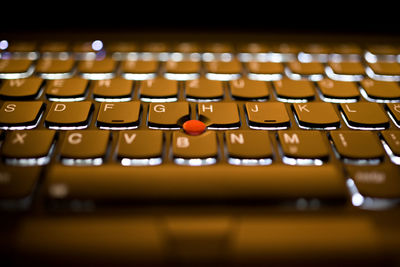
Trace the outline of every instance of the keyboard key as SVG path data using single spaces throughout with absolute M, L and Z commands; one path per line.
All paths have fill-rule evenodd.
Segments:
M 360 93 L 358 89 L 357 84 L 353 82 L 338 81 L 329 79 L 324 79 L 317 82 L 318 87 L 322 94 L 323 100 L 331 102 L 353 102 L 358 101 L 360 97 Z
M 28 166 L 35 165 L 44 165 L 49 163 L 50 159 L 49 155 L 53 142 L 55 135 L 55 131 L 49 130 L 31 130 L 27 131 L 16 131 L 8 132 L 2 147 L 2 154 L 5 159 L 6 163 L 14 165 Z
M 18 79 L 6 80 L 2 85 L 0 91 L 0 96 L 5 99 L 32 99 L 38 97 L 43 82 L 42 78 L 34 77 L 23 79 Z
M 358 164 L 365 163 L 378 163 L 382 159 L 384 155 L 384 151 L 381 143 L 378 137 L 374 132 L 362 131 L 331 131 L 330 134 L 335 147 L 341 158 L 345 160 L 345 162 L 350 163 L 354 163 Z
M 164 74 L 165 78 L 173 80 L 191 80 L 199 78 L 200 74 L 201 65 L 200 61 L 193 61 L 189 60 L 179 61 L 169 60 L 165 63 L 165 67 Z
M 239 80 L 234 80 L 229 82 L 230 90 L 233 97 L 237 99 L 243 99 L 248 100 L 252 99 L 259 100 L 265 100 L 269 98 L 269 91 L 266 83 L 261 81 L 257 81 L 246 79 L 237 79 Z
M 400 103 L 387 103 L 386 105 L 389 110 L 391 116 L 394 121 L 399 128 L 400 126 Z
M 255 103 L 247 102 L 245 105 L 247 116 L 250 128 L 257 129 L 285 129 L 290 126 L 290 122 L 288 114 L 284 103 L 277 102 L 261 103 Z
M 300 127 L 311 128 L 317 128 L 321 129 L 325 128 L 336 128 L 340 127 L 340 121 L 338 116 L 332 104 L 331 103 L 315 102 L 308 103 L 298 103 L 292 104 Z
M 324 137 L 321 132 L 317 131 L 300 131 L 288 130 L 286 131 L 278 131 L 278 137 L 280 142 L 283 155 L 283 162 L 290 165 L 320 165 L 329 158 L 329 154 L 328 145 Z
M 274 86 L 278 99 L 285 102 L 307 101 L 313 99 L 315 94 L 313 85 L 310 81 L 304 80 L 298 80 L 298 81 L 287 79 L 286 78 L 281 80 L 275 81 L 272 82 Z
M 337 62 L 329 62 L 326 68 L 325 67 L 325 71 L 328 77 L 334 80 L 343 81 L 360 81 L 363 77 L 365 75 L 365 71 L 364 67 L 360 61 L 341 61 Z
M 385 128 L 389 127 L 389 119 L 380 105 L 375 103 L 358 102 L 360 103 L 344 103 L 340 104 L 341 110 L 343 113 L 347 123 L 350 128 L 361 129 L 372 129 Z
M 317 81 L 322 79 L 325 72 L 324 71 L 324 65 L 319 62 L 309 62 L 305 63 L 296 61 L 290 61 L 292 62 L 288 62 L 288 66 L 286 69 L 286 73 L 290 79 L 296 80 L 307 79 L 314 81 Z
M 218 149 L 216 135 L 215 131 L 209 131 L 197 136 L 191 136 L 181 132 L 173 132 L 173 149 L 172 147 L 173 152 L 174 162 L 181 165 L 208 165 L 216 163 L 218 153 Z
M 93 97 L 96 101 L 113 102 L 127 101 L 131 100 L 132 96 L 133 88 L 133 80 L 128 80 L 121 78 L 115 78 L 111 79 L 103 80 L 93 81 L 92 85 L 93 93 Z
M 155 78 L 158 71 L 159 65 L 158 61 L 154 60 L 126 60 L 121 63 L 122 76 L 127 79 L 134 80 L 148 80 L 153 79 Z
M 117 148 L 117 156 L 123 166 L 128 166 L 155 165 L 159 165 L 162 161 L 163 145 L 163 132 L 155 130 L 147 131 L 143 130 L 136 130 L 134 131 L 121 131 L 119 135 L 118 143 Z
M 211 101 L 209 100 L 216 101 L 221 100 L 224 96 L 223 83 L 219 81 L 207 80 L 209 79 L 202 78 L 189 81 L 185 82 L 185 88 L 186 98 L 190 101 Z
M 212 80 L 221 80 L 225 81 L 237 79 L 241 77 L 242 73 L 242 67 L 241 63 L 237 60 L 225 61 L 220 61 L 212 60 L 214 61 L 205 62 L 205 66 L 206 78 Z
M 77 71 L 81 74 L 83 78 L 88 79 L 92 79 L 96 80 L 101 79 L 110 79 L 114 77 L 117 62 L 114 59 L 110 58 L 103 58 L 105 59 L 97 60 L 89 59 L 80 61 L 77 66 Z
M 386 131 L 382 131 L 381 134 L 384 140 L 388 146 L 390 150 L 390 154 L 388 153 L 394 163 L 400 165 L 400 131 L 388 130 Z
M 44 104 L 40 101 L 20 101 L 16 102 L 4 102 L 0 111 L 0 128 L 12 130 L 31 129 L 36 127 L 44 109 Z
M 164 79 L 165 78 L 155 78 L 155 79 L 143 81 L 140 85 L 139 94 L 141 100 L 147 102 L 166 102 L 177 101 L 178 89 L 178 85 L 177 81 Z
M 88 85 L 88 80 L 78 77 L 66 79 L 60 79 L 48 81 L 46 88 L 46 94 L 47 98 L 51 101 L 80 101 L 85 99 Z
M 247 76 L 252 80 L 268 81 L 279 80 L 282 78 L 284 70 L 283 64 L 279 62 L 267 62 L 251 61 L 245 64 L 247 72 Z
M 131 101 L 133 102 L 103 103 L 101 104 L 97 118 L 97 126 L 102 129 L 122 129 L 120 128 L 130 129 L 137 128 L 139 125 L 140 105 L 140 101 Z
M 400 101 L 400 87 L 398 83 L 396 82 L 375 81 L 371 79 L 365 79 L 360 82 L 360 83 L 366 94 L 366 98 L 371 100 L 374 101 L 388 101 L 393 100 Z
M 148 125 L 150 128 L 163 129 L 179 129 L 185 121 L 189 119 L 190 116 L 189 105 L 187 102 L 174 102 L 172 103 L 152 103 L 149 105 L 148 118 Z
M 207 125 L 209 129 L 225 129 L 238 128 L 240 125 L 240 120 L 238 108 L 236 103 L 229 103 L 202 103 L 197 105 L 198 114 L 199 120 L 203 121 Z
M 395 204 L 400 197 L 400 180 L 397 175 L 399 171 L 398 166 L 392 165 L 379 165 L 377 166 L 345 166 L 349 176 L 353 181 L 348 181 L 351 190 L 355 188 L 350 185 L 354 185 L 357 191 L 356 195 L 353 193 L 352 199 L 353 205 L 372 209 L 377 208 L 382 208 L 385 203 L 385 208 L 390 207 Z M 366 197 L 370 201 L 364 201 Z M 387 202 L 382 202 L 382 200 L 387 200 Z M 394 200 L 396 202 L 390 202 L 390 200 Z M 362 198 L 359 198 L 361 194 Z
M 400 64 L 397 62 L 375 62 L 373 63 L 369 62 L 366 68 L 366 71 L 369 77 L 376 80 L 385 81 L 400 81 Z
M 272 163 L 273 154 L 270 142 L 268 133 L 264 131 L 238 130 L 240 131 L 225 131 L 225 138 L 227 146 L 228 160 L 229 163 L 235 165 L 267 165 Z
M 70 131 L 66 132 L 61 148 L 60 153 L 61 162 L 65 165 L 101 165 L 103 162 L 106 155 L 108 143 L 110 136 L 110 131 L 88 130 L 84 131 Z
M 8 203 L 7 207 L 11 209 L 26 209 L 30 206 L 32 199 L 32 194 L 39 179 L 41 174 L 41 167 L 36 166 L 30 167 L 26 167 L 8 166 L 0 165 L 0 201 L 6 200 Z M 6 207 L 6 205 L 2 205 L 2 209 Z
M 17 79 L 29 77 L 33 72 L 34 70 L 33 64 L 32 66 L 33 61 L 29 59 L 0 59 L 0 78 L 3 79 Z
M 56 79 L 67 78 L 71 76 L 72 75 L 72 71 L 75 64 L 75 60 L 72 58 L 60 59 L 47 57 L 49 58 L 42 58 L 38 60 L 36 67 L 36 73 L 38 73 L 40 77 L 44 78 L 45 79 Z
M 62 102 L 64 103 L 55 102 L 51 105 L 50 109 L 45 119 L 45 123 L 48 128 L 65 130 L 70 129 L 83 129 L 87 127 L 89 120 L 89 116 L 93 108 L 92 103 L 87 101 L 81 102 Z

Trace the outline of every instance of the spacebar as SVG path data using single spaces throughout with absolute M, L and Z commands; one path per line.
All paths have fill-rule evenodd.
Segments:
M 240 167 L 221 165 L 197 167 L 166 165 L 151 167 L 123 167 L 116 165 L 93 167 L 77 167 L 54 165 L 49 171 L 46 181 L 46 191 L 49 198 L 54 199 L 79 199 L 109 201 L 120 201 L 139 200 L 148 201 L 181 200 L 282 200 L 302 198 L 313 198 L 331 200 L 345 199 L 346 195 L 345 181 L 342 173 L 332 165 L 316 166 L 291 166 L 275 165 L 255 167 Z

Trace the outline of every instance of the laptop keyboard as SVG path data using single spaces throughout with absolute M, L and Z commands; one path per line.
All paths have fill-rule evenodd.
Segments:
M 35 198 L 43 198 L 51 208 L 63 207 L 90 210 L 103 203 L 134 204 L 144 202 L 179 202 L 237 201 L 241 203 L 291 203 L 296 207 L 318 208 L 326 204 L 350 205 L 367 209 L 380 209 L 395 206 L 400 198 L 400 50 L 398 46 L 345 44 L 225 43 L 148 43 L 95 41 L 78 43 L 58 42 L 24 43 L 2 40 L 0 44 L 0 126 L 1 130 L 0 201 L 2 209 L 29 209 Z

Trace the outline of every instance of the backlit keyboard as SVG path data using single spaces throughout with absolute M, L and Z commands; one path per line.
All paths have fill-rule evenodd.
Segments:
M 0 189 L 1 207 L 6 210 L 29 209 L 35 197 L 43 198 L 50 208 L 95 209 L 99 203 L 118 203 L 122 204 L 161 201 L 256 201 L 291 202 L 295 206 L 320 207 L 327 203 L 340 203 L 368 209 L 388 208 L 397 204 L 400 197 L 400 47 L 390 45 L 287 43 L 197 43 L 188 42 L 168 43 L 104 42 L 99 40 L 72 43 L 60 42 L 23 43 L 3 40 L 0 44 L 0 104 L 1 156 Z

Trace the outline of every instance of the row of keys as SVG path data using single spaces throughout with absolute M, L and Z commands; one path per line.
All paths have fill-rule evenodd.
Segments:
M 227 83 L 202 78 L 184 82 L 181 86 L 184 90 L 186 99 L 190 101 L 218 101 L 226 98 L 224 88 L 228 87 L 231 95 L 234 99 L 265 100 L 270 98 L 269 86 L 274 89 L 277 99 L 284 102 L 290 102 L 309 101 L 315 99 L 317 92 L 321 95 L 322 100 L 329 102 L 357 102 L 362 94 L 366 100 L 373 102 L 400 102 L 400 85 L 396 82 L 386 82 L 364 79 L 358 84 L 354 82 L 345 82 L 326 79 L 314 83 L 306 80 L 297 81 L 288 79 L 277 80 L 270 83 L 245 79 L 234 80 Z M 51 80 L 46 82 L 42 79 L 37 77 L 30 78 L 5 80 L 0 87 L 0 98 L 20 100 L 29 99 L 36 99 L 44 92 L 47 98 L 52 101 L 78 101 L 83 100 L 87 97 L 89 88 L 91 90 L 93 99 L 100 102 L 118 102 L 132 100 L 136 90 L 140 99 L 146 102 L 166 102 L 177 101 L 181 82 L 160 78 L 138 82 L 121 78 L 94 81 L 78 78 Z
M 0 52 L 20 57 L 26 55 L 33 57 L 40 53 L 47 56 L 56 53 L 67 53 L 71 52 L 81 56 L 86 53 L 93 53 L 106 52 L 109 54 L 125 55 L 140 54 L 145 57 L 149 54 L 157 54 L 162 60 L 178 54 L 192 54 L 196 53 L 213 54 L 238 54 L 244 57 L 254 54 L 258 54 L 262 55 L 269 54 L 277 56 L 279 54 L 285 57 L 297 55 L 300 57 L 310 57 L 314 60 L 325 61 L 329 58 L 328 56 L 334 57 L 338 55 L 364 55 L 366 60 L 373 61 L 377 59 L 382 60 L 396 60 L 400 52 L 399 46 L 391 45 L 369 45 L 365 47 L 355 44 L 333 44 L 311 43 L 296 44 L 292 43 L 242 43 L 236 44 L 215 42 L 202 44 L 193 42 L 177 42 L 173 44 L 154 42 L 150 42 L 141 44 L 138 42 L 114 42 L 106 43 L 100 40 L 84 42 L 77 42 L 73 44 L 65 42 L 44 42 L 40 45 L 30 42 L 17 42 L 2 40 L 0 43 Z
M 394 163 L 399 164 L 400 154 L 400 132 L 389 130 L 380 132 L 385 147 L 383 147 L 381 141 L 374 132 L 338 131 L 329 132 L 330 139 L 334 145 L 334 150 L 345 163 L 352 164 L 379 164 L 385 156 L 385 149 Z M 4 161 L 12 165 L 44 165 L 49 163 L 55 146 L 56 130 L 34 130 L 32 131 L 14 131 L 7 133 L 1 150 Z M 316 131 L 306 131 L 284 130 L 277 133 L 282 161 L 286 164 L 293 165 L 321 165 L 329 159 L 330 153 L 328 141 L 322 132 Z M 111 136 L 110 131 L 86 130 L 84 131 L 67 131 L 59 151 L 59 160 L 66 165 L 101 165 L 106 158 Z M 156 165 L 161 164 L 164 150 L 164 135 L 162 131 L 132 130 L 119 132 L 119 137 L 116 148 L 116 156 L 121 163 L 126 166 L 137 165 Z M 228 162 L 234 165 L 270 165 L 275 157 L 268 133 L 264 131 L 238 130 L 224 132 Z M 191 136 L 179 131 L 172 133 L 172 154 L 175 163 L 183 165 L 208 165 L 216 163 L 219 157 L 217 136 L 215 131 L 209 131 L 197 136 Z
M 103 79 L 112 78 L 120 75 L 126 79 L 139 80 L 150 79 L 160 75 L 173 80 L 190 80 L 198 78 L 203 72 L 208 79 L 223 80 L 231 80 L 239 78 L 246 74 L 250 79 L 259 80 L 275 80 L 280 79 L 284 76 L 297 80 L 301 79 L 320 80 L 325 76 L 335 80 L 348 81 L 358 81 L 365 77 L 369 77 L 376 80 L 389 81 L 400 81 L 400 64 L 396 62 L 384 62 L 364 63 L 357 61 L 329 62 L 328 63 L 291 61 L 286 63 L 267 61 L 257 61 L 241 62 L 235 58 L 227 61 L 215 60 L 206 62 L 187 60 L 174 61 L 170 60 L 164 63 L 154 60 L 127 60 L 119 61 L 108 57 L 97 59 L 76 61 L 72 58 L 60 59 L 46 58 L 40 59 L 36 62 L 28 59 L 0 59 L 0 78 L 12 79 L 28 77 L 35 73 L 42 78 L 55 79 L 73 77 L 76 73 L 88 79 Z
M 306 129 L 337 129 L 341 127 L 340 113 L 348 127 L 355 129 L 389 129 L 391 117 L 397 127 L 400 127 L 400 103 L 386 103 L 386 112 L 379 103 L 360 102 L 354 103 L 343 103 L 338 105 L 339 112 L 336 111 L 334 104 L 322 102 L 311 102 L 307 103 L 295 103 L 291 105 L 299 126 Z M 44 122 L 47 127 L 53 129 L 82 129 L 87 128 L 94 109 L 93 103 L 86 101 L 79 102 L 53 102 L 44 118 Z M 103 129 L 133 129 L 139 126 L 142 108 L 142 104 L 138 101 L 129 101 L 131 102 L 101 103 L 96 119 L 97 126 Z M 245 114 L 250 127 L 256 129 L 285 129 L 290 127 L 291 123 L 286 105 L 280 102 L 246 102 L 244 106 Z M 0 128 L 5 129 L 31 129 L 37 126 L 45 109 L 45 104 L 40 101 L 30 101 L 10 102 L 6 101 L 0 109 Z M 241 122 L 238 104 L 231 102 L 212 102 L 196 104 L 197 114 L 192 114 L 206 124 L 209 129 L 235 129 L 241 127 Z M 191 118 L 190 103 L 181 101 L 168 103 L 150 103 L 147 112 L 147 127 L 158 129 L 180 129 L 183 123 Z

